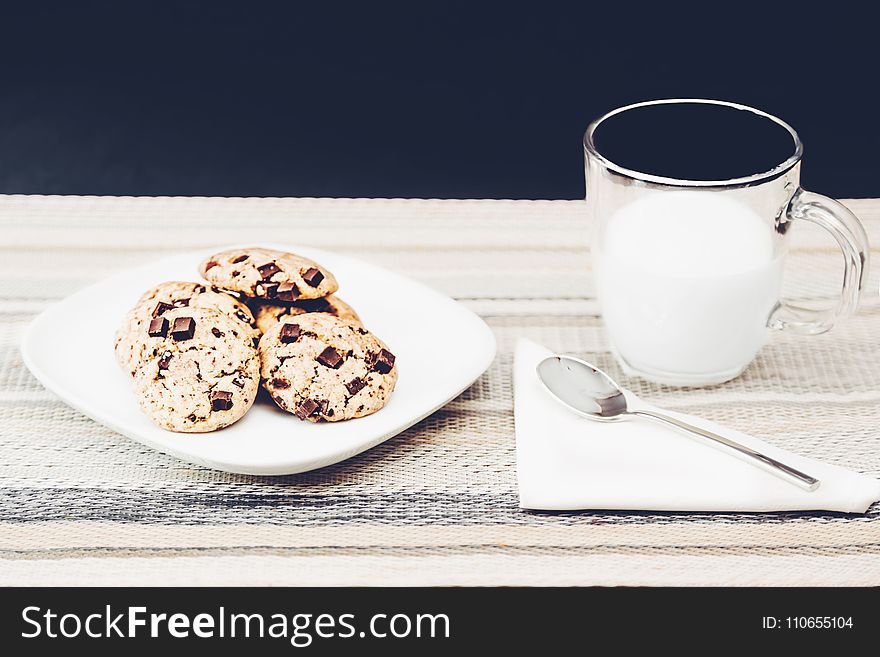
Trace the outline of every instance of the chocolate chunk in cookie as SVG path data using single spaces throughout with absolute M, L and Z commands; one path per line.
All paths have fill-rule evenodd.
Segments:
M 395 361 L 395 357 L 391 352 L 386 349 L 382 349 L 377 353 L 371 354 L 369 360 L 371 366 L 373 370 L 381 373 L 386 374 L 391 371 L 394 366 Z
M 157 317 L 161 315 L 165 312 L 172 309 L 174 305 L 163 302 L 156 303 L 156 305 L 152 313 L 152 317 Z
M 171 352 L 166 350 L 162 355 L 158 363 L 158 367 L 159 371 L 168 369 L 173 355 Z
M 284 301 L 292 301 L 298 298 L 300 293 L 295 283 L 286 282 L 278 285 L 276 289 L 276 295 L 279 300 Z
M 273 275 L 281 270 L 275 262 L 271 262 L 258 266 L 257 269 L 261 276 L 262 276 L 263 280 L 267 280 Z
M 316 360 L 324 366 L 334 369 L 338 369 L 342 364 L 344 359 L 333 347 L 328 346 L 317 356 Z
M 233 405 L 233 396 L 231 392 L 221 391 L 213 391 L 210 398 L 212 411 L 221 411 L 230 410 Z
M 366 383 L 361 377 L 356 377 L 345 384 L 346 387 L 350 395 L 354 395 L 365 387 Z
M 189 340 L 193 338 L 195 333 L 195 320 L 191 317 L 179 317 L 174 320 L 174 322 L 171 333 L 174 340 L 177 341 Z
M 267 283 L 264 285 L 261 284 L 257 286 L 258 289 L 262 287 L 263 291 L 261 294 L 262 297 L 268 299 L 273 299 L 277 297 L 277 291 L 280 285 L 276 283 Z
M 154 317 L 151 321 L 148 328 L 148 335 L 151 337 L 158 337 L 165 338 L 168 332 L 169 324 L 167 318 L 161 317 Z
M 311 267 L 301 273 L 302 278 L 309 285 L 313 287 L 317 287 L 325 277 L 317 268 Z
M 300 337 L 301 329 L 298 324 L 284 324 L 281 329 L 280 334 L 280 339 L 281 343 L 288 344 L 296 341 Z
M 313 415 L 318 411 L 320 407 L 318 403 L 311 399 L 306 399 L 296 407 L 294 414 L 301 419 L 305 419 Z

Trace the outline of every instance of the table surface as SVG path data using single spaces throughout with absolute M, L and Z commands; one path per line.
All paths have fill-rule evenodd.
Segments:
M 511 373 L 513 343 L 519 335 L 597 361 L 653 402 L 725 423 L 788 449 L 880 477 L 880 304 L 877 275 L 871 275 L 863 310 L 825 335 L 810 338 L 775 334 L 746 374 L 727 385 L 691 391 L 626 380 L 611 359 L 593 299 L 583 201 L 489 201 L 62 197 L 0 196 L 0 584 L 37 585 L 301 585 L 714 585 L 880 585 L 880 504 L 863 516 L 823 512 L 771 514 L 529 513 L 517 507 Z M 458 399 L 403 434 L 345 463 L 296 476 L 266 478 L 228 474 L 190 465 L 137 444 L 84 417 L 40 386 L 24 367 L 17 346 L 30 318 L 66 295 L 113 272 L 172 253 L 226 243 L 297 242 L 344 252 L 412 276 L 454 297 L 483 317 L 498 338 L 499 354 L 488 372 Z M 785 289 L 791 297 L 831 299 L 840 280 L 841 258 L 829 238 L 807 226 L 794 231 Z M 880 245 L 880 200 L 846 201 L 863 220 L 874 245 Z

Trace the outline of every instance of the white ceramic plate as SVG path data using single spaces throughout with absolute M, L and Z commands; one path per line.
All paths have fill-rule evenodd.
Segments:
M 25 364 L 42 384 L 82 413 L 132 439 L 183 460 L 221 470 L 243 474 L 276 475 L 308 471 L 347 459 L 392 437 L 434 412 L 461 393 L 487 369 L 495 355 L 495 339 L 487 325 L 465 307 L 417 282 L 356 259 L 315 249 L 281 245 L 268 245 L 308 256 L 326 266 L 339 280 L 341 297 L 355 307 L 367 327 L 387 343 L 398 359 L 399 381 L 388 405 L 373 415 L 345 422 L 316 424 L 303 422 L 260 398 L 244 418 L 226 429 L 206 434 L 178 434 L 157 428 L 140 412 L 127 376 L 116 366 L 112 338 L 124 315 L 146 289 L 165 280 L 199 280 L 197 265 L 207 256 L 222 249 L 186 253 L 118 274 L 80 291 L 44 311 L 28 327 L 21 347 Z

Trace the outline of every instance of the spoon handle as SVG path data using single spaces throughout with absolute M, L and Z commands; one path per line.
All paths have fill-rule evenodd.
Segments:
M 782 479 L 803 489 L 811 492 L 817 489 L 820 484 L 818 480 L 792 467 L 778 461 L 755 450 L 718 434 L 690 424 L 672 417 L 646 410 L 631 410 L 630 414 L 652 419 L 679 429 L 692 435 L 705 439 L 715 446 L 720 446 L 740 458 L 748 461 L 768 472 Z

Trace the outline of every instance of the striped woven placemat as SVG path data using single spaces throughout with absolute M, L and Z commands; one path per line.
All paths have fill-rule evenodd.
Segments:
M 650 401 L 722 422 L 796 452 L 880 477 L 880 302 L 874 273 L 863 311 L 828 334 L 808 339 L 776 334 L 746 374 L 725 386 L 689 391 L 625 379 L 611 359 L 593 300 L 583 202 L 62 197 L 0 196 L 0 584 L 42 585 L 211 584 L 443 584 L 644 585 L 880 584 L 880 504 L 859 516 L 825 513 L 782 514 L 530 513 L 517 509 L 511 380 L 512 348 L 517 336 L 528 336 L 552 349 L 590 357 Z M 412 276 L 456 298 L 483 316 L 498 337 L 499 355 L 489 371 L 457 400 L 398 437 L 345 463 L 306 474 L 276 478 L 233 475 L 193 466 L 134 443 L 82 416 L 42 388 L 24 368 L 17 346 L 28 321 L 50 303 L 115 271 L 175 252 L 226 243 L 295 242 L 346 252 Z M 785 285 L 790 297 L 830 299 L 840 282 L 841 259 L 831 239 L 808 227 L 798 227 Z M 847 202 L 866 223 L 873 244 L 880 244 L 880 200 Z

